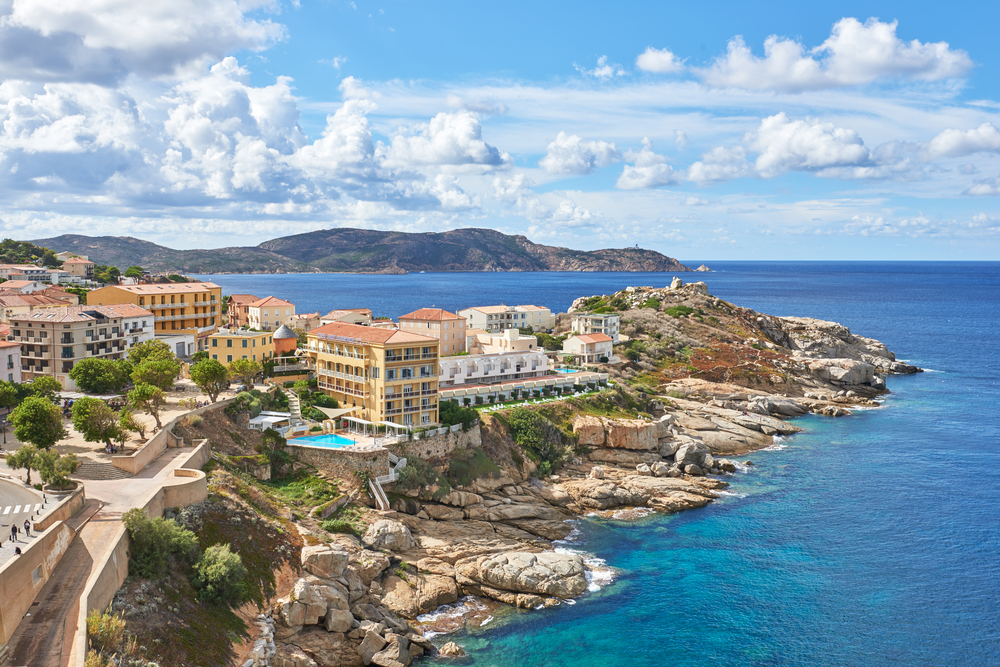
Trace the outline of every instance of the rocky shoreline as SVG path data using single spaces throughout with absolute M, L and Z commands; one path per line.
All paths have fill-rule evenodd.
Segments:
M 810 413 L 833 417 L 846 416 L 855 407 L 876 407 L 875 398 L 885 393 L 885 374 L 920 372 L 917 368 L 900 362 L 878 341 L 857 336 L 838 324 L 803 318 L 778 318 L 735 307 L 709 295 L 702 282 L 670 289 L 630 288 L 614 296 L 644 305 L 652 298 L 703 309 L 706 319 L 728 315 L 744 333 L 739 341 L 719 343 L 748 346 L 768 375 L 706 377 L 685 377 L 664 382 L 655 395 L 645 397 L 648 411 L 635 418 L 578 413 L 571 422 L 578 455 L 548 478 L 538 479 L 534 464 L 507 465 L 517 447 L 502 417 L 484 414 L 479 427 L 484 450 L 492 453 L 502 472 L 481 477 L 461 488 L 445 489 L 435 485 L 394 490 L 393 511 L 382 514 L 360 539 L 348 535 L 302 550 L 302 564 L 307 573 L 272 610 L 274 646 L 270 662 L 248 662 L 291 667 L 326 665 L 408 665 L 418 657 L 438 650 L 423 633 L 430 627 L 417 618 L 470 596 L 527 609 L 558 605 L 588 591 L 588 568 L 583 556 L 554 546 L 572 533 L 573 521 L 591 513 L 635 508 L 672 513 L 705 506 L 717 497 L 738 465 L 732 458 L 771 446 L 776 438 L 803 430 L 786 420 Z M 462 648 L 448 643 L 440 655 L 460 657 Z M 690 327 L 677 335 L 693 335 Z M 461 627 L 452 621 L 445 629 Z

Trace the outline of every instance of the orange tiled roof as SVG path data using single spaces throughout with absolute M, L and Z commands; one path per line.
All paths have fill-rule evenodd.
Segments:
M 434 320 L 438 321 L 443 320 L 464 319 L 454 313 L 438 308 L 422 308 L 405 315 L 400 316 L 399 320 Z
M 601 333 L 595 333 L 597 334 L 577 335 L 575 338 L 585 343 L 613 342 L 613 339 L 605 334 Z
M 324 339 L 334 339 L 338 337 L 352 339 L 360 343 L 373 344 L 404 343 L 408 342 L 417 343 L 438 343 L 436 338 L 394 329 L 387 329 L 343 323 L 330 323 L 317 328 L 307 334 L 311 337 L 315 336 Z

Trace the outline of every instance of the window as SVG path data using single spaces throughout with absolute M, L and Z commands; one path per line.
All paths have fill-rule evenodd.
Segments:
M 233 358 L 231 354 L 229 355 L 227 355 L 227 362 L 232 362 Z
M 217 347 L 218 345 L 218 340 L 213 338 L 212 341 L 212 347 Z
M 371 377 L 375 379 L 379 379 L 380 375 L 380 369 L 377 367 L 373 367 L 371 370 Z
M 242 355 L 242 359 L 245 360 L 247 359 L 247 355 Z
M 229 348 L 233 347 L 232 343 L 233 343 L 232 339 L 228 339 L 226 340 L 227 346 Z
M 218 359 L 218 355 L 217 354 L 213 354 L 212 357 L 212 359 L 216 360 Z
M 386 380 L 397 380 L 397 369 L 387 369 L 386 374 Z
M 240 342 L 242 342 L 242 346 L 243 348 L 247 348 L 248 346 L 248 341 L 245 339 L 244 339 Z

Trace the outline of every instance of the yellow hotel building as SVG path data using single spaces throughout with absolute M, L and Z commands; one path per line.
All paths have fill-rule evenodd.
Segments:
M 249 359 L 262 363 L 272 358 L 274 353 L 273 338 L 273 332 L 259 332 L 222 329 L 209 337 L 207 350 L 211 358 L 217 360 L 225 366 L 238 359 Z
M 128 285 L 113 285 L 91 291 L 87 295 L 87 305 L 113 305 L 131 303 L 153 312 L 155 321 L 154 335 L 183 334 L 196 334 L 198 351 L 207 349 L 207 338 L 216 332 L 221 314 L 222 295 L 220 286 L 208 282 L 186 283 Z
M 356 407 L 355 416 L 375 423 L 388 422 L 416 427 L 438 424 L 438 382 L 439 340 L 427 336 L 391 329 L 383 329 L 344 323 L 331 323 L 308 332 L 308 344 L 305 350 L 315 364 L 320 389 L 337 400 L 344 407 Z

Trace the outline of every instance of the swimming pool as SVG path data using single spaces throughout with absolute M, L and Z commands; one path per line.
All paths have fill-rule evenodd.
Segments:
M 331 434 L 325 434 L 323 435 L 309 436 L 297 438 L 290 441 L 290 444 L 296 444 L 332 448 L 340 448 L 356 444 L 356 441 L 350 439 L 339 435 Z
M 556 373 L 568 374 L 581 372 L 577 369 L 572 369 L 556 368 L 558 369 L 554 369 Z

